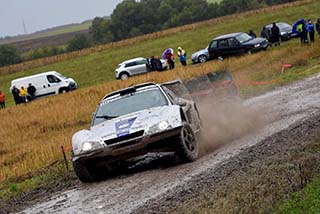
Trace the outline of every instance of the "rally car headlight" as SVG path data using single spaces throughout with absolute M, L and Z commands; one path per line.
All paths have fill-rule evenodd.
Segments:
M 88 151 L 92 149 L 92 144 L 88 142 L 85 142 L 82 146 L 82 150 L 84 151 Z
M 149 128 L 148 131 L 150 133 L 155 133 L 160 131 L 164 131 L 170 128 L 171 128 L 171 127 L 167 121 L 161 121 L 161 122 L 154 125 Z
M 166 130 L 169 126 L 168 122 L 167 121 L 163 121 L 158 124 L 158 128 L 161 130 Z
M 260 44 L 255 44 L 254 47 L 256 48 L 260 47 Z
M 82 144 L 82 151 L 85 152 L 92 150 L 98 149 L 102 147 L 102 145 L 98 142 L 86 142 Z

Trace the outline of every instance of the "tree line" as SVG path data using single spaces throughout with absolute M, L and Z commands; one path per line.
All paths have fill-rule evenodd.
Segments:
M 92 37 L 92 41 L 97 44 L 101 44 L 124 39 L 158 31 L 173 27 L 179 26 L 209 19 L 226 15 L 277 4 L 295 1 L 293 0 L 223 0 L 220 4 L 216 3 L 209 3 L 205 0 L 143 0 L 139 1 L 131 0 L 125 0 L 116 6 L 112 14 L 110 19 L 105 19 L 101 17 L 96 17 L 93 21 L 90 31 Z
M 205 0 L 142 0 L 138 1 L 132 0 L 125 0 L 119 3 L 112 13 L 111 17 L 96 17 L 93 21 L 89 31 L 89 35 L 77 35 L 63 47 L 46 47 L 35 49 L 26 53 L 20 54 L 13 46 L 7 45 L 0 46 L 0 67 L 38 58 L 52 56 L 68 52 L 80 50 L 92 46 L 100 44 L 104 44 L 129 38 L 170 28 L 205 20 L 230 14 L 237 13 L 272 5 L 296 1 L 294 0 L 224 0 L 220 3 L 209 3 Z

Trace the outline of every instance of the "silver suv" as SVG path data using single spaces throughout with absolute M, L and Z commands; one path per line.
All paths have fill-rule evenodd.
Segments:
M 153 59 L 140 57 L 136 58 L 125 61 L 119 64 L 116 70 L 115 71 L 115 75 L 116 79 L 120 79 L 124 80 L 131 76 L 132 76 L 145 73 L 152 71 L 159 70 L 159 71 L 166 70 L 167 68 L 166 60 L 151 58 Z M 159 64 L 159 66 L 155 65 Z M 156 68 L 154 67 L 158 67 L 158 69 Z

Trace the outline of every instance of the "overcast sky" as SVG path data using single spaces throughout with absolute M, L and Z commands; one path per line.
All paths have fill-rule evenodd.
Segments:
M 23 19 L 25 23 L 28 34 L 40 30 L 66 24 L 79 23 L 85 20 L 93 18 L 97 16 L 103 16 L 110 15 L 117 4 L 123 0 L 0 0 L 0 37 L 8 35 L 13 36 L 11 35 L 23 34 L 24 32 L 22 21 Z

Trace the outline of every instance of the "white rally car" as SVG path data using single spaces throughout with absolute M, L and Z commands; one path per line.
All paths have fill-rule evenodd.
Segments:
M 93 116 L 92 124 L 90 130 L 82 130 L 74 134 L 72 138 L 72 159 L 74 171 L 80 180 L 84 182 L 90 182 L 95 181 L 107 172 L 111 165 L 116 165 L 115 163 L 152 152 L 173 151 L 184 161 L 193 161 L 197 159 L 198 155 L 198 148 L 196 135 L 200 130 L 200 117 L 195 103 L 191 100 L 181 98 L 177 97 L 175 93 L 169 90 L 171 83 L 163 84 L 145 83 L 114 92 L 105 96 L 98 106 L 96 111 Z

